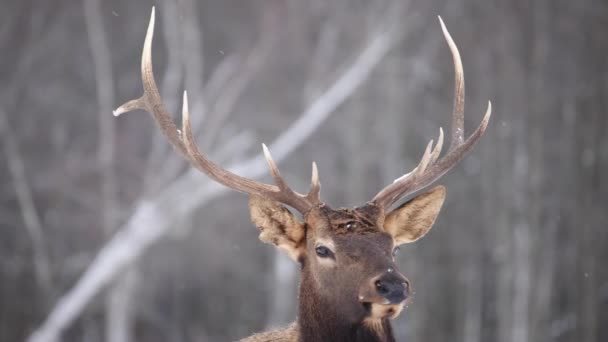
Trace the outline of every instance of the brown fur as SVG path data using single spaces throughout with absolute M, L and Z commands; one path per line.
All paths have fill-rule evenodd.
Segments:
M 243 342 L 299 342 L 299 336 L 297 324 L 295 322 L 284 328 L 268 332 L 257 333 L 239 341 Z
M 276 202 L 262 197 L 254 195 L 250 197 L 250 213 L 252 221 L 260 231 L 260 240 L 266 243 L 272 244 L 283 250 L 295 261 L 297 261 L 302 252 L 302 245 L 304 241 L 305 232 L 304 225 L 295 218 L 288 209 Z
M 392 253 L 394 247 L 402 243 L 414 241 L 428 232 L 434 222 L 445 197 L 445 188 L 440 186 L 413 199 L 386 215 L 374 202 L 352 209 L 333 209 L 326 205 L 320 205 L 310 210 L 304 217 L 305 222 L 301 222 L 288 210 L 277 202 L 252 195 L 250 202 L 251 219 L 260 230 L 260 239 L 280 248 L 301 264 L 301 280 L 299 290 L 298 319 L 289 327 L 275 331 L 257 334 L 243 340 L 247 342 L 284 341 L 314 342 L 318 341 L 353 342 L 361 341 L 372 342 L 390 342 L 395 341 L 389 320 L 398 316 L 404 303 L 387 305 L 386 298 L 378 294 L 375 283 L 380 277 L 392 276 L 402 282 L 409 283 L 394 264 Z M 317 257 L 315 250 L 320 244 L 332 250 L 331 257 Z
M 329 221 L 329 227 L 331 227 L 333 233 L 337 235 L 358 234 L 377 233 L 382 225 L 384 216 L 380 208 L 373 204 L 368 204 L 354 209 L 344 208 L 334 210 L 327 206 L 322 206 L 321 209 Z

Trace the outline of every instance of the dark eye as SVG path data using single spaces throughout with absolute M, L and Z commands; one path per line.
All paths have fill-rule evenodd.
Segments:
M 393 255 L 394 258 L 398 253 L 400 249 L 400 247 L 398 246 L 394 248 L 392 253 Z
M 327 247 L 323 246 L 318 246 L 315 248 L 316 254 L 320 257 L 325 258 L 330 256 L 331 255 L 331 251 Z

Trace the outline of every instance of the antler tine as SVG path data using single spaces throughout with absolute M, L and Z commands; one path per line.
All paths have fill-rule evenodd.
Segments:
M 290 190 L 282 176 L 280 174 L 278 167 L 274 161 L 267 146 L 263 142 L 262 147 L 264 156 L 269 167 L 270 173 L 279 189 L 284 190 L 288 189 Z
M 420 161 L 417 167 L 416 168 L 416 172 L 412 175 L 415 176 L 424 173 L 428 166 L 432 156 L 432 146 L 434 141 L 430 140 Z
M 139 99 L 129 101 L 118 108 L 113 112 L 115 116 L 138 109 L 145 110 L 152 114 L 161 131 L 175 149 L 184 157 L 188 159 L 187 151 L 181 140 L 176 126 L 170 114 L 166 109 L 160 96 L 154 77 L 152 62 L 152 45 L 155 23 L 155 8 L 153 7 L 144 43 L 141 61 L 141 70 L 144 93 Z
M 288 204 L 304 213 L 313 206 L 321 203 L 319 193 L 320 195 L 320 186 L 318 172 L 316 165 L 313 161 L 313 167 L 311 183 L 311 187 L 307 195 L 303 195 L 292 190 L 287 184 L 281 175 L 277 166 L 273 159 L 269 150 L 265 144 L 262 144 L 263 149 L 263 153 L 269 167 L 271 175 L 279 188 L 279 192 L 275 194 L 269 194 L 267 195 L 273 197 L 282 202 Z M 301 210 L 297 208 L 300 207 L 305 208 Z
M 465 90 L 463 67 L 459 51 L 441 17 L 439 15 L 438 17 L 444 36 L 452 54 L 455 73 L 454 88 L 454 99 L 452 117 L 452 139 L 450 145 L 450 151 L 464 142 L 464 112 Z
M 433 140 L 428 143 L 424 153 L 421 159 L 418 164 L 411 172 L 407 173 L 396 179 L 395 179 L 393 183 L 402 182 L 409 178 L 419 176 L 424 173 L 428 166 L 434 165 L 442 149 L 443 141 L 443 131 L 440 127 L 440 132 L 439 137 L 437 143 L 431 153 L 431 148 Z
M 433 165 L 438 158 L 441 152 L 443 146 L 443 142 L 444 138 L 443 130 L 440 126 L 440 131 L 439 136 L 437 142 L 431 156 L 431 160 L 429 162 L 430 165 Z
M 435 147 L 431 153 L 432 140 L 427 146 L 426 150 L 417 167 L 412 171 L 399 178 L 379 192 L 372 201 L 386 210 L 398 200 L 431 184 L 442 176 L 464 158 L 469 151 L 480 139 L 487 127 L 491 114 L 491 102 L 489 102 L 485 115 L 477 129 L 465 141 L 464 136 L 464 80 L 462 64 L 458 50 L 454 42 L 440 16 L 439 18 L 444 36 L 450 48 L 454 63 L 455 75 L 454 105 L 452 113 L 452 140 L 447 154 L 438 160 L 443 144 L 443 131 L 440 127 L 440 133 Z
M 320 186 L 318 170 L 317 166 L 315 162 L 312 163 L 312 171 L 311 184 L 309 192 L 307 195 L 303 195 L 299 194 L 291 189 L 287 184 L 284 179 L 280 174 L 279 170 L 276 164 L 273 159 L 269 150 L 265 144 L 262 144 L 263 150 L 264 155 L 270 170 L 272 176 L 278 188 L 284 192 L 291 193 L 297 196 L 299 196 L 314 204 L 320 203 Z
M 312 171 L 311 184 L 308 196 L 311 201 L 316 201 L 316 203 L 320 203 L 320 191 L 321 185 L 320 183 L 318 170 L 316 162 L 312 162 Z
M 193 136 L 189 113 L 187 91 L 183 95 L 182 118 L 182 134 L 178 131 L 170 113 L 166 110 L 154 79 L 151 51 L 155 22 L 155 10 L 153 6 L 150 21 L 147 31 L 142 54 L 141 70 L 144 93 L 140 98 L 126 102 L 114 111 L 115 116 L 138 109 L 142 109 L 151 113 L 162 132 L 176 150 L 196 168 L 206 174 L 214 180 L 232 189 L 249 194 L 253 194 L 269 198 L 291 206 L 302 213 L 306 213 L 311 208 L 320 202 L 319 194 L 318 177 L 313 169 L 313 184 L 309 193 L 305 196 L 291 190 L 281 176 L 275 163 L 272 159 L 268 150 L 264 144 L 264 152 L 272 175 L 277 185 L 267 184 L 239 176 L 223 168 L 206 158 L 200 151 Z

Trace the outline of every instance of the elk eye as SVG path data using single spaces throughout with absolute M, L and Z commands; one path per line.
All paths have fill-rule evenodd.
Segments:
M 315 249 L 316 254 L 320 257 L 325 258 L 331 256 L 332 251 L 331 253 L 330 249 L 324 246 L 317 246 Z
M 394 258 L 398 253 L 400 249 L 400 247 L 398 246 L 394 248 L 392 253 L 393 255 Z

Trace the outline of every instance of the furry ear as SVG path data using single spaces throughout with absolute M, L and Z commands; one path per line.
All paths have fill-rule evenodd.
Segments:
M 304 251 L 305 247 L 305 224 L 301 222 L 286 208 L 277 202 L 255 195 L 251 195 L 249 204 L 251 219 L 260 231 L 259 237 L 261 241 L 274 245 L 288 254 L 296 263 Z
M 392 235 L 395 241 L 396 245 L 413 242 L 424 236 L 432 227 L 444 201 L 446 193 L 445 186 L 437 186 L 429 191 L 417 196 L 389 213 L 386 217 L 384 224 L 385 231 Z

